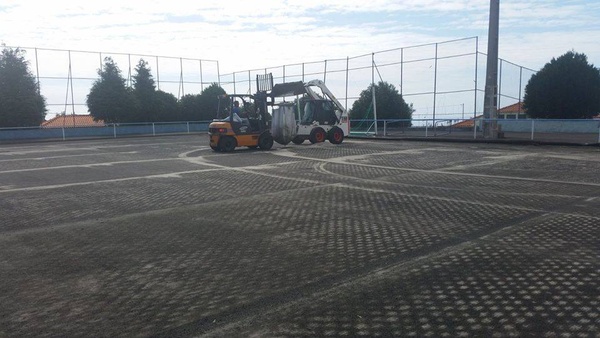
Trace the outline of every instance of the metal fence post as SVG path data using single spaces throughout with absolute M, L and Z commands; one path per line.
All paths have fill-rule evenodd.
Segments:
M 156 136 L 155 127 L 155 123 L 152 123 L 152 128 L 153 136 Z
M 384 120 L 384 125 L 383 136 L 387 136 L 387 120 Z
M 66 128 L 62 127 L 62 136 L 64 142 L 66 139 L 65 129 Z
M 249 69 L 248 74 L 248 94 L 251 94 L 252 92 L 251 86 L 252 86 L 251 72 Z
M 113 133 L 115 139 L 117 136 L 116 128 L 116 124 L 113 123 Z
M 348 89 L 349 71 L 349 57 L 347 57 L 346 62 L 345 82 L 345 107 L 347 111 L 348 109 Z
M 202 60 L 199 60 L 200 80 L 201 92 L 202 92 L 204 88 L 203 87 L 204 82 L 203 79 L 202 62 Z
M 189 122 L 186 122 L 187 126 L 187 133 L 189 134 L 190 133 L 190 129 Z
M 438 60 L 438 43 L 436 43 L 435 46 L 435 51 L 434 70 L 434 74 L 433 95 L 433 108 L 432 112 L 433 118 L 433 124 L 434 136 L 436 136 L 436 112 L 437 90 L 437 82 Z
M 159 58 L 160 57 L 156 56 L 156 76 L 157 82 L 156 80 L 157 85 L 157 89 L 160 90 L 160 77 L 159 62 Z
M 374 56 L 375 52 L 371 54 L 372 58 L 371 62 L 372 82 L 372 104 L 373 108 L 374 124 L 374 128 L 375 136 L 379 135 L 378 134 L 378 125 L 377 110 L 376 97 L 375 76 L 375 65 Z
M 235 77 L 236 73 L 234 71 L 232 75 L 233 79 L 233 88 L 234 94 L 237 94 L 236 87 L 236 75 Z
M 531 120 L 532 124 L 531 122 L 531 138 L 532 142 L 534 140 L 535 124 L 535 120 Z

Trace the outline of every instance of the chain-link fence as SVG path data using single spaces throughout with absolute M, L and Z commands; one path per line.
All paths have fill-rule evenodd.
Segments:
M 348 110 L 370 84 L 384 81 L 395 86 L 409 104 L 414 106 L 413 119 L 467 119 L 483 112 L 483 102 L 485 75 L 485 54 L 479 51 L 479 39 L 474 37 L 456 40 L 390 49 L 357 56 L 293 64 L 221 74 L 218 61 L 164 56 L 35 48 L 23 47 L 33 73 L 40 85 L 41 94 L 47 99 L 48 118 L 61 113 L 72 114 L 87 114 L 86 97 L 94 81 L 98 79 L 98 70 L 102 68 L 105 57 L 112 57 L 120 69 L 129 86 L 137 64 L 142 59 L 148 62 L 158 88 L 179 98 L 184 95 L 200 93 L 204 87 L 212 83 L 219 83 L 228 93 L 249 94 L 256 92 L 255 78 L 257 74 L 273 73 L 275 82 L 306 81 L 314 79 L 322 79 Z M 499 108 L 521 101 L 526 84 L 535 71 L 504 60 L 499 60 L 499 89 L 498 100 Z
M 321 78 L 347 109 L 351 109 L 354 102 L 369 85 L 384 81 L 395 86 L 408 104 L 412 104 L 414 109 L 413 118 L 417 124 L 422 120 L 433 120 L 433 125 L 437 119 L 468 119 L 482 114 L 485 79 L 486 59 L 485 54 L 479 51 L 479 40 L 477 37 L 392 49 L 356 56 L 312 62 L 285 65 L 269 68 L 240 71 L 220 75 L 221 86 L 228 92 L 238 94 L 255 92 L 255 74 L 273 73 L 275 82 L 304 81 Z M 535 71 L 501 59 L 499 63 L 499 84 L 498 103 L 500 108 L 522 101 L 525 86 Z
M 206 86 L 219 81 L 219 61 L 164 56 L 133 54 L 83 51 L 20 47 L 24 52 L 31 71 L 38 81 L 41 94 L 46 98 L 48 111 L 47 120 L 59 114 L 88 114 L 86 99 L 94 82 L 99 78 L 98 70 L 102 69 L 105 57 L 111 57 L 120 69 L 127 85 L 131 85 L 136 66 L 141 59 L 148 63 L 156 83 L 157 89 L 170 93 L 179 98 L 186 94 L 193 94 L 200 93 Z

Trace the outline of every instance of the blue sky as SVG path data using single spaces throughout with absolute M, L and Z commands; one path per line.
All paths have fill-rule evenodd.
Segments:
M 224 71 L 251 69 L 358 55 L 375 51 L 479 35 L 481 50 L 486 48 L 489 0 L 434 0 L 391 1 L 385 0 L 319 0 L 287 1 L 283 0 L 237 1 L 223 0 L 181 1 L 96 0 L 51 2 L 45 1 L 3 0 L 0 6 L 0 42 L 10 46 L 17 46 L 162 55 L 219 60 Z M 571 50 L 587 54 L 591 64 L 600 65 L 600 1 L 573 0 L 569 1 L 519 1 L 501 0 L 500 57 L 533 69 L 539 69 L 552 58 Z

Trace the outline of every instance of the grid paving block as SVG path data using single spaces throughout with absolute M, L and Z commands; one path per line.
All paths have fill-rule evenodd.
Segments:
M 568 160 L 551 157 L 532 156 L 525 160 L 504 162 L 501 166 L 496 165 L 482 166 L 467 168 L 459 171 L 473 173 L 484 173 L 490 175 L 499 175 L 552 180 L 567 180 L 576 182 L 591 183 L 600 183 L 600 178 L 596 173 L 600 171 L 600 161 L 580 160 Z
M 8 197 L 0 200 L 0 205 L 4 212 L 0 228 L 0 232 L 21 230 L 101 218 L 107 218 L 122 215 L 203 203 L 277 191 L 293 189 L 315 185 L 307 182 L 290 179 L 278 179 L 271 177 L 254 176 L 250 173 L 243 173 L 227 170 L 222 171 L 217 170 L 205 172 L 185 174 L 177 176 L 138 179 L 125 182 L 106 182 L 102 184 L 74 186 L 52 189 L 50 199 L 47 191 L 26 191 L 15 194 L 7 192 L 1 193 Z M 200 170 L 207 168 L 199 166 Z
M 492 336 L 599 336 L 598 261 L 598 225 L 600 201 L 597 184 L 589 176 L 597 166 L 596 151 L 588 148 L 526 147 L 492 144 L 466 144 L 346 140 L 341 146 L 328 144 L 276 146 L 270 151 L 237 150 L 227 155 L 210 151 L 206 137 L 188 136 L 70 142 L 39 145 L 3 146 L 0 152 L 0 305 L 0 337 L 108 336 L 112 337 L 183 336 Z M 135 165 L 102 165 L 122 161 L 137 161 Z M 65 166 L 49 170 L 27 170 L 44 166 Z M 30 179 L 50 186 L 27 185 Z M 80 172 L 67 169 L 92 164 Z M 19 180 L 30 188 L 19 189 Z
M 500 238 L 500 243 L 486 239 L 450 252 L 418 261 L 414 264 L 402 265 L 340 285 L 312 297 L 251 318 L 212 333 L 218 335 L 277 337 L 330 336 L 334 337 L 351 336 L 381 337 L 385 336 L 462 337 L 482 336 L 489 337 L 561 337 L 566 336 L 591 337 L 600 334 L 600 299 L 599 288 L 600 266 L 597 254 L 597 228 L 589 221 L 568 223 L 558 235 L 558 239 L 552 240 L 561 218 L 547 216 L 514 228 L 510 233 L 491 237 Z
M 476 237 L 533 215 L 519 210 L 489 208 L 474 217 L 447 214 L 453 207 L 452 202 L 441 203 L 423 198 L 410 198 L 367 191 L 349 194 L 349 188 L 332 185 L 313 189 L 302 189 L 241 198 L 238 205 L 216 202 L 138 215 L 117 217 L 113 219 L 3 236 L 3 249 L 0 261 L 5 282 L 1 287 L 5 312 L 0 326 L 16 335 L 83 335 L 91 324 L 112 336 L 146 335 L 161 330 L 174 330 L 191 325 L 205 330 L 221 318 L 234 318 L 248 312 L 284 302 L 315 288 L 325 287 L 355 274 L 360 274 Z M 66 319 L 69 325 L 56 325 Z M 374 216 L 365 218 L 365 212 Z

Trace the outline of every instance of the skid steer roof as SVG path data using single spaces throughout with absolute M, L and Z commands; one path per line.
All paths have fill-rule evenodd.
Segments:
M 270 94 L 271 97 L 280 97 L 300 95 L 305 94 L 306 92 L 303 81 L 298 81 L 296 82 L 290 82 L 286 83 L 276 84 L 273 87 Z

